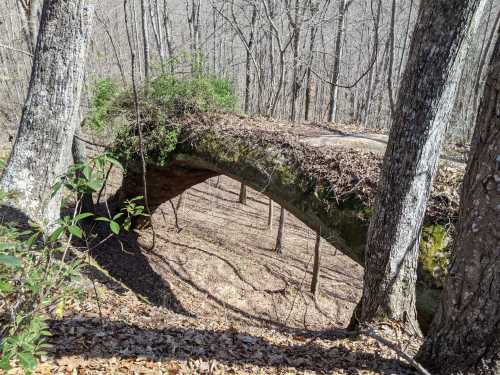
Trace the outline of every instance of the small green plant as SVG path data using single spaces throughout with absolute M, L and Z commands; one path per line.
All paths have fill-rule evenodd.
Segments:
M 30 374 L 36 367 L 39 359 L 50 346 L 46 343 L 50 333 L 46 322 L 51 311 L 61 318 L 68 303 L 79 298 L 81 291 L 78 284 L 83 257 L 69 257 L 73 238 L 81 239 L 90 246 L 94 234 L 85 232 L 81 224 L 85 220 L 92 218 L 109 223 L 111 233 L 107 238 L 117 235 L 123 230 L 130 230 L 134 217 L 145 216 L 144 207 L 138 203 L 143 197 L 137 197 L 125 202 L 124 208 L 117 214 L 112 217 L 94 217 L 93 213 L 81 212 L 82 195 L 101 192 L 111 168 L 116 167 L 121 168 L 121 164 L 108 153 L 91 159 L 88 164 L 74 164 L 53 186 L 53 194 L 57 194 L 64 187 L 76 195 L 76 201 L 73 213 L 58 220 L 50 233 L 44 233 L 40 227 L 33 224 L 27 229 L 18 229 L 15 223 L 0 223 L 0 369 L 8 371 L 12 365 L 22 366 L 26 374 Z M 7 194 L 0 192 L 0 201 L 6 198 Z
M 12 361 L 16 361 L 28 375 L 35 369 L 39 357 L 44 354 L 48 346 L 46 339 L 50 334 L 46 322 L 46 312 L 52 310 L 63 301 L 68 301 L 78 298 L 79 291 L 76 285 L 81 264 L 79 260 L 71 261 L 67 259 L 71 239 L 73 235 L 81 236 L 82 232 L 78 225 L 81 216 L 61 218 L 60 224 L 51 235 L 45 236 L 41 229 L 34 225 L 28 230 L 20 231 L 15 226 L 3 224 L 0 227 L 0 293 L 0 319 L 2 326 L 0 333 L 0 368 L 9 371 Z M 58 240 L 64 233 L 68 233 L 68 238 L 63 245 Z
M 85 123 L 93 130 L 98 132 L 105 128 L 107 116 L 113 105 L 114 101 L 120 92 L 119 87 L 112 81 L 108 79 L 103 79 L 97 81 L 93 90 L 93 94 L 92 107 Z

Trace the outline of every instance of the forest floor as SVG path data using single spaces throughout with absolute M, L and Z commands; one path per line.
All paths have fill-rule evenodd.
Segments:
M 153 241 L 152 230 L 137 231 L 107 242 L 92 252 L 85 269 L 80 300 L 69 303 L 63 316 L 50 321 L 52 348 L 37 369 L 36 374 L 364 374 L 411 374 L 415 373 L 400 356 L 371 337 L 355 335 L 344 331 L 362 291 L 363 269 L 324 240 L 321 245 L 322 263 L 319 294 L 315 299 L 310 292 L 315 233 L 292 215 L 288 215 L 283 254 L 279 255 L 274 250 L 280 208 L 275 204 L 272 229 L 267 227 L 268 198 L 249 188 L 247 205 L 238 203 L 239 183 L 221 175 L 185 191 L 176 224 L 173 209 L 178 200 L 163 205 L 154 216 L 154 249 L 148 250 Z M 316 146 L 342 144 L 382 154 L 387 143 L 387 136 L 346 126 L 337 130 L 319 126 L 313 135 L 308 127 L 300 141 Z M 403 351 L 415 354 L 421 341 L 406 336 L 394 327 L 381 327 L 381 333 Z M 464 150 L 455 145 L 445 152 L 447 160 L 459 159 Z M 121 182 L 119 178 L 113 178 L 111 190 L 118 188 Z M 13 369 L 7 374 L 21 374 L 21 369 Z
M 178 215 L 180 232 L 176 226 L 171 205 L 166 203 L 154 217 L 155 249 L 148 251 L 138 245 L 152 243 L 151 231 L 138 232 L 106 244 L 93 252 L 93 259 L 86 268 L 86 276 L 82 283 L 84 298 L 69 305 L 62 319 L 53 319 L 50 324 L 52 349 L 37 370 L 37 374 L 410 374 L 414 373 L 399 356 L 371 337 L 348 335 L 344 330 L 362 290 L 362 268 L 327 243 L 322 243 L 322 268 L 320 292 L 315 302 L 309 291 L 312 273 L 312 256 L 316 234 L 290 215 L 287 223 L 283 256 L 273 252 L 280 207 L 275 206 L 273 229 L 267 228 L 268 198 L 248 188 L 248 201 L 246 205 L 238 203 L 239 182 L 220 176 L 194 187 L 185 193 Z M 403 350 L 415 351 L 419 342 L 404 340 L 403 336 L 391 337 Z M 17 374 L 21 371 L 14 369 L 8 374 Z

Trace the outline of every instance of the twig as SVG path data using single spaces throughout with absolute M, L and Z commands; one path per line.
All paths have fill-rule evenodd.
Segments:
M 79 140 L 90 145 L 103 148 L 108 148 L 111 146 L 109 145 L 105 145 L 93 142 L 86 139 L 82 138 L 75 134 L 74 137 Z

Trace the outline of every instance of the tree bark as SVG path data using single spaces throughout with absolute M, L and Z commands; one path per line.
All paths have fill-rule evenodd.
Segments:
M 328 117 L 328 122 L 332 122 L 336 121 L 337 113 L 338 97 L 338 87 L 337 85 L 340 74 L 341 61 L 342 57 L 345 26 L 346 0 L 340 0 L 339 4 L 339 15 L 337 32 L 336 41 L 334 66 L 333 67 L 330 91 L 330 99 Z
M 146 3 L 146 0 L 141 0 L 141 19 L 142 33 L 144 53 L 144 77 L 147 85 L 149 81 L 150 71 L 150 56 L 149 35 L 149 31 L 147 17 L 147 8 L 151 5 Z
M 431 328 L 431 334 L 423 345 L 419 358 L 429 369 L 441 374 L 498 374 L 500 370 L 500 236 L 499 228 L 500 218 L 500 119 L 498 115 L 500 104 L 500 40 L 498 40 L 491 60 L 489 72 L 473 139 L 472 148 L 462 192 L 456 252 L 443 292 L 441 302 Z
M 283 240 L 285 228 L 286 218 L 286 210 L 282 207 L 281 207 L 279 224 L 278 231 L 277 239 L 276 243 L 275 250 L 278 254 L 282 254 L 283 252 Z
M 268 207 L 268 216 L 267 225 L 270 230 L 272 228 L 273 214 L 273 202 L 271 198 L 269 198 Z
M 320 246 L 321 244 L 321 234 L 319 229 L 316 233 L 316 240 L 314 252 L 314 256 L 313 273 L 311 285 L 311 292 L 316 299 L 319 289 L 320 270 L 321 258 Z
M 52 187 L 58 176 L 65 172 L 78 119 L 79 104 L 82 88 L 86 50 L 90 32 L 92 16 L 94 7 L 90 0 L 44 0 L 42 16 L 31 76 L 30 84 L 15 144 L 0 184 L 2 190 L 16 193 L 16 198 L 8 203 L 45 228 L 50 227 L 60 216 L 61 194 L 52 195 Z
M 242 204 L 246 205 L 247 201 L 247 188 L 245 184 L 243 183 L 241 183 L 240 190 L 239 199 L 239 203 Z
M 442 141 L 453 105 L 458 81 L 460 77 L 467 48 L 464 42 L 466 34 L 474 31 L 484 7 L 485 0 L 424 0 L 421 4 L 417 24 L 413 38 L 407 68 L 403 79 L 385 156 L 374 215 L 371 221 L 366 250 L 366 262 L 363 294 L 357 317 L 353 316 L 354 321 L 365 323 L 389 319 L 400 322 L 410 331 L 419 331 L 415 308 L 415 289 L 420 233 L 428 198 L 437 166 Z

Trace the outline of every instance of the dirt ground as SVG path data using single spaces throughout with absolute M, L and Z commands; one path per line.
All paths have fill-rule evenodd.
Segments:
M 280 209 L 275 206 L 273 228 L 267 228 L 268 198 L 248 188 L 248 205 L 238 203 L 239 183 L 226 177 L 212 179 L 185 192 L 178 214 L 178 230 L 172 205 L 167 202 L 154 217 L 155 245 L 153 251 L 145 248 L 152 243 L 152 233 L 148 230 L 107 243 L 94 251 L 83 282 L 84 298 L 69 305 L 63 318 L 51 320 L 51 348 L 36 372 L 42 374 L 411 374 L 412 370 L 392 351 L 370 337 L 348 335 L 344 330 L 362 290 L 362 268 L 323 241 L 320 292 L 316 302 L 309 292 L 315 234 L 292 216 L 288 216 L 283 256 L 273 252 Z M 418 344 L 394 337 L 402 349 L 414 351 Z M 21 373 L 16 368 L 8 374 Z

